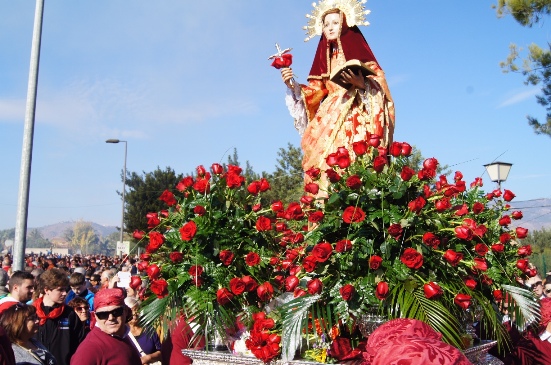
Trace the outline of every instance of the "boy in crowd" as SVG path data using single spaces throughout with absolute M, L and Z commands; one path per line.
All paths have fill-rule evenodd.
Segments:
M 67 304 L 73 299 L 78 296 L 84 299 L 89 303 L 90 311 L 94 311 L 93 302 L 94 304 L 94 293 L 87 289 L 87 284 L 84 275 L 78 272 L 74 272 L 69 279 L 69 284 L 71 288 L 65 300 L 65 304 Z

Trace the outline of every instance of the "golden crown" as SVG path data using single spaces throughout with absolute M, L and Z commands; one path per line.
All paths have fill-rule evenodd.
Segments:
M 318 35 L 322 35 L 323 31 L 323 17 L 327 11 L 338 9 L 345 14 L 348 26 L 369 25 L 370 23 L 366 21 L 366 17 L 371 11 L 365 9 L 364 5 L 367 0 L 323 0 L 318 3 L 311 3 L 314 8 L 311 14 L 306 14 L 306 16 L 309 20 L 307 25 L 302 28 L 306 30 L 307 38 L 304 40 L 307 41 Z

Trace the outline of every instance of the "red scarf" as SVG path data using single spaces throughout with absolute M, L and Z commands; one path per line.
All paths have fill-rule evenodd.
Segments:
M 65 305 L 63 303 L 60 307 L 55 307 L 46 315 L 42 307 L 43 301 L 43 297 L 40 297 L 33 302 L 33 304 L 36 309 L 36 313 L 38 316 L 40 320 L 39 325 L 41 326 L 45 324 L 48 318 L 49 319 L 54 319 L 58 317 L 63 313 Z

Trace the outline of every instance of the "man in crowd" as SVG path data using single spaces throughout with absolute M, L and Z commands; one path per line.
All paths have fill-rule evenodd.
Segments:
M 525 286 L 532 290 L 534 294 L 537 299 L 542 299 L 546 297 L 543 293 L 543 281 L 540 275 L 538 274 L 533 277 L 529 278 L 525 281 Z
M 96 309 L 94 314 L 96 319 L 95 326 L 78 348 L 71 360 L 71 365 L 100 365 L 104 364 L 115 365 L 130 365 L 141 364 L 140 355 L 128 336 L 129 329 L 126 323 L 130 312 L 124 303 L 124 292 L 118 288 L 106 289 L 102 289 L 96 293 L 94 300 L 94 305 Z
M 67 305 L 74 297 L 78 296 L 86 300 L 89 305 L 90 311 L 94 311 L 94 305 L 93 307 L 94 299 L 94 293 L 87 289 L 87 284 L 85 280 L 85 277 L 82 273 L 75 272 L 69 277 L 69 282 L 71 289 L 67 295 L 65 302 Z
M 0 314 L 5 310 L 15 304 L 19 302 L 26 303 L 31 300 L 32 296 L 34 292 L 34 277 L 31 273 L 24 271 L 15 271 L 9 279 L 8 286 L 10 294 L 0 300 Z
M 35 300 L 33 304 L 36 308 L 36 313 L 40 321 L 36 339 L 42 343 L 57 360 L 57 365 L 68 365 L 73 354 L 86 335 L 85 327 L 83 323 L 72 308 L 63 304 L 67 295 L 69 280 L 64 270 L 53 268 L 46 271 L 39 277 L 40 285 L 43 291 L 43 296 Z

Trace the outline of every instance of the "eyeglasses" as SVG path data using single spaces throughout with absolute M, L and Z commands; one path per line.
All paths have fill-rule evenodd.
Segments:
M 85 311 L 89 310 L 89 307 L 85 306 L 78 306 L 80 307 L 75 307 L 75 311 L 80 311 L 78 312 Z
M 542 281 L 537 281 L 537 282 L 533 284 L 530 286 L 531 290 L 535 290 L 538 286 L 542 285 Z
M 95 312 L 96 316 L 101 320 L 107 320 L 111 314 L 114 317 L 120 317 L 124 313 L 124 309 L 123 307 L 119 307 L 110 311 L 100 312 Z

